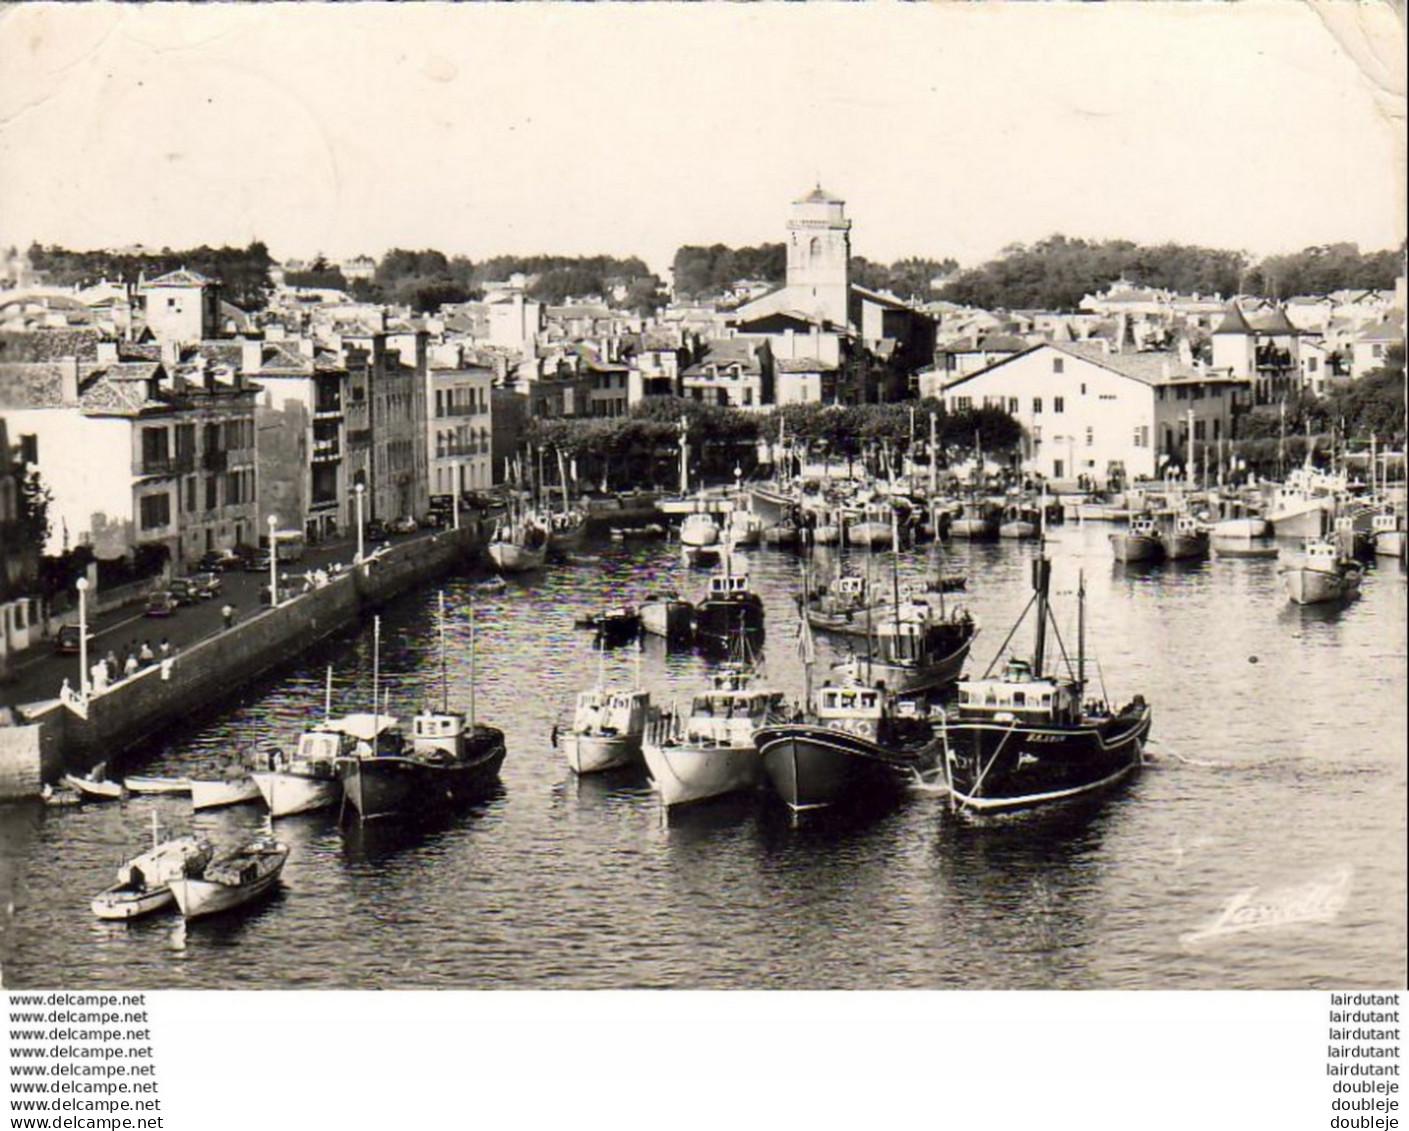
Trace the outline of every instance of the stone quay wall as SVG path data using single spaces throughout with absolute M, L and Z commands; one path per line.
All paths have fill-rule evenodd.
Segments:
M 0 800 L 35 795 L 41 782 L 53 782 L 64 772 L 82 772 L 100 762 L 119 764 L 123 753 L 182 718 L 221 704 L 234 690 L 289 661 L 319 641 L 363 617 L 370 610 L 417 585 L 476 561 L 484 543 L 477 526 L 471 526 L 388 546 L 359 567 L 350 568 L 323 584 L 263 610 L 159 663 L 89 696 L 87 701 L 58 702 L 27 720 L 32 725 L 14 729 L 13 741 L 0 746 Z

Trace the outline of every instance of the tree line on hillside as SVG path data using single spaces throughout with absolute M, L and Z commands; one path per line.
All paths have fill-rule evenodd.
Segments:
M 1076 311 L 1083 297 L 1105 290 L 1113 280 L 1122 278 L 1141 286 L 1185 293 L 1232 295 L 1243 293 L 1283 299 L 1298 294 L 1324 294 L 1347 289 L 1390 289 L 1402 269 L 1404 249 L 1361 253 L 1353 242 L 1311 247 L 1294 254 L 1269 257 L 1257 264 L 1242 252 L 1170 243 L 1150 247 L 1119 239 L 1096 241 L 1054 235 L 1033 245 L 1012 245 L 995 259 L 959 274 L 941 291 L 944 299 L 985 309 L 1026 309 Z
M 688 245 L 679 248 L 673 260 L 672 271 L 676 296 L 689 299 L 720 295 L 728 292 L 737 282 L 754 280 L 779 285 L 786 279 L 787 256 L 785 243 L 769 243 L 735 249 L 719 243 L 708 247 Z M 959 265 L 952 259 L 937 260 L 912 256 L 887 265 L 856 256 L 848 262 L 853 283 L 875 290 L 889 291 L 903 298 L 925 300 L 934 297 L 932 282 L 956 271 Z
M 104 280 L 132 285 L 184 267 L 221 282 L 225 299 L 242 309 L 252 311 L 263 309 L 274 289 L 270 276 L 273 261 L 264 242 L 254 241 L 243 248 L 225 246 L 214 248 L 206 245 L 184 250 L 162 249 L 158 251 L 74 251 L 55 245 L 31 244 L 27 253 L 30 264 L 45 282 L 57 286 L 93 286 Z

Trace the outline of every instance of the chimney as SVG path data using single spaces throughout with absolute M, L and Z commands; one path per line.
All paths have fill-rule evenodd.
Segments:
M 169 373 L 174 373 L 179 360 L 179 350 L 176 342 L 170 339 L 163 339 L 160 344 L 160 360 Z
M 61 372 L 61 389 L 62 403 L 67 406 L 74 406 L 78 404 L 79 396 L 79 362 L 76 356 L 64 357 L 60 362 Z
M 243 374 L 251 374 L 258 373 L 262 367 L 263 341 L 259 339 L 243 338 L 241 342 L 241 356 L 240 369 Z
M 305 358 L 309 359 L 313 358 L 315 351 L 315 342 L 310 336 L 304 335 L 298 338 L 298 346 L 300 355 Z
M 118 362 L 117 342 L 113 340 L 101 340 L 96 343 L 97 355 L 97 361 L 101 364 L 114 364 Z

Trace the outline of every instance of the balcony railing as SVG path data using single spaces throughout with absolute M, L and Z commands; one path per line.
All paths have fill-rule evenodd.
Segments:
M 143 457 L 133 470 L 135 474 L 144 476 L 185 474 L 195 470 L 194 456 L 187 454 L 175 456 Z
M 314 440 L 312 447 L 312 457 L 314 461 L 332 461 L 340 458 L 341 446 L 337 438 L 327 440 Z

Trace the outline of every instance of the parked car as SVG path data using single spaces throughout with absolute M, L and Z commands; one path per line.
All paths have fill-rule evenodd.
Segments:
M 78 654 L 81 650 L 81 640 L 80 629 L 77 624 L 66 624 L 60 627 L 54 641 L 54 652 L 60 654 Z M 87 632 L 88 641 L 91 646 L 95 634 L 91 630 Z
M 364 525 L 364 534 L 366 539 L 372 541 L 382 541 L 388 537 L 388 527 L 381 519 L 371 519 Z
M 173 578 L 169 583 L 169 591 L 179 605 L 190 605 L 201 599 L 203 595 L 199 591 L 195 578 L 187 577 Z
M 270 567 L 270 556 L 268 550 L 263 550 L 244 559 L 244 571 L 249 572 L 267 572 Z
M 150 617 L 164 617 L 173 615 L 179 606 L 176 598 L 170 590 L 157 590 L 149 595 L 143 614 Z
M 203 599 L 216 597 L 220 593 L 222 584 L 219 574 L 212 572 L 202 572 L 191 575 L 190 580 L 195 587 L 197 595 Z
M 392 533 L 401 534 L 408 534 L 416 532 L 418 528 L 418 523 L 414 517 L 407 515 L 397 519 L 390 524 L 390 529 Z
M 232 549 L 207 551 L 196 563 L 197 572 L 205 572 L 218 573 L 228 570 L 238 569 L 243 567 L 245 560 Z

